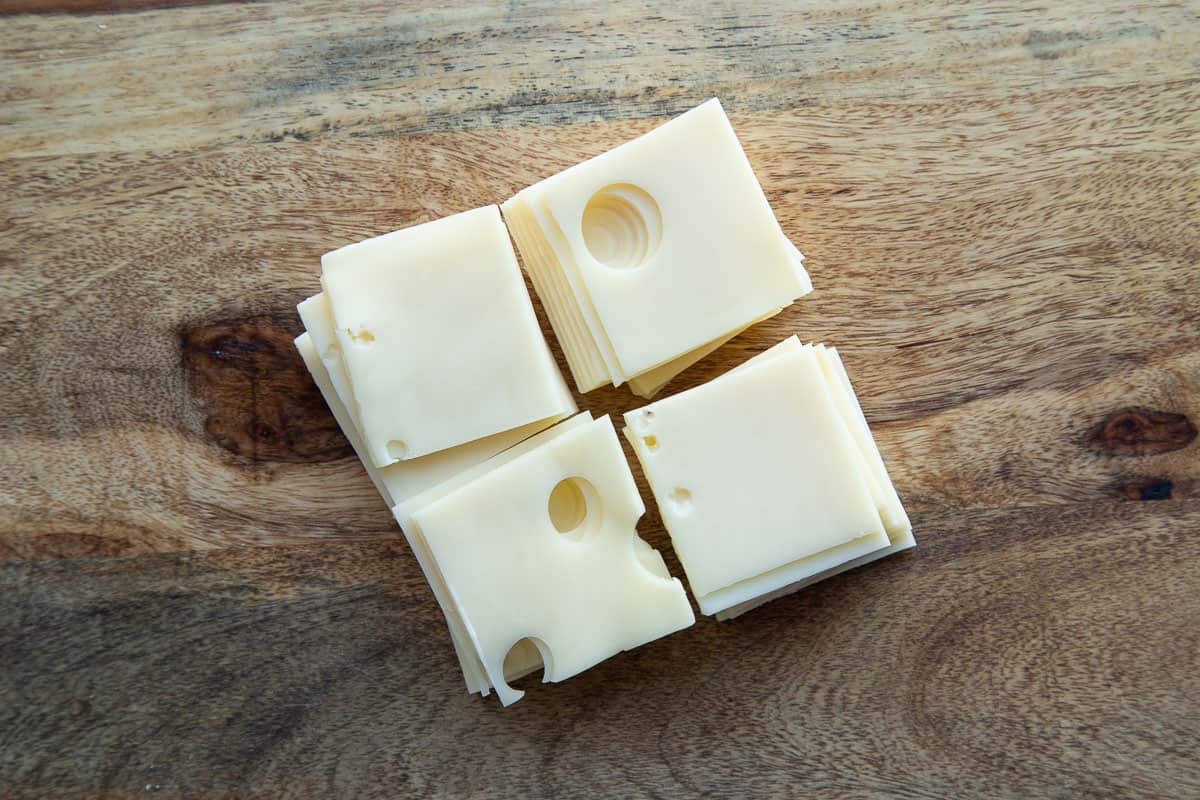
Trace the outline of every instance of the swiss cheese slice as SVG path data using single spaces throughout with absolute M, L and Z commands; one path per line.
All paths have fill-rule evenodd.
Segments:
M 541 652 L 545 681 L 561 681 L 617 653 L 691 625 L 695 620 L 681 584 L 670 576 L 659 554 L 637 537 L 636 522 L 645 510 L 609 418 L 605 417 L 569 431 L 493 469 L 412 513 L 407 526 L 425 539 L 490 680 L 505 706 L 524 695 L 508 686 L 504 673 L 505 658 L 516 643 L 528 640 Z
M 836 394 L 845 389 L 827 377 L 817 350 L 791 338 L 711 382 L 626 414 L 626 436 L 632 444 L 658 502 L 663 520 L 703 612 L 710 614 L 747 608 L 817 577 L 893 546 L 882 515 L 885 493 L 872 492 L 873 473 L 850 424 L 849 408 Z
M 636 139 L 524 189 L 501 207 L 559 338 L 581 392 L 609 381 L 617 386 L 655 369 L 659 373 L 636 389 L 646 394 L 704 355 L 704 351 L 812 290 L 800 253 L 784 235 L 719 102 L 713 99 Z
M 342 392 L 360 428 L 370 461 L 377 467 L 422 456 L 575 411 L 575 405 L 541 333 L 504 225 L 496 206 L 487 206 L 350 245 L 322 256 L 323 282 L 351 397 Z

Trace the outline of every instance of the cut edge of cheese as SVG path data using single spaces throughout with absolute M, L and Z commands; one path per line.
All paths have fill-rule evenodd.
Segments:
M 887 547 L 887 535 L 867 534 L 808 557 L 791 562 L 759 575 L 696 598 L 702 612 L 708 615 L 716 615 L 734 606 L 768 602 L 764 597 L 774 599 L 799 589 L 814 575 L 829 574 L 849 562 L 872 555 Z
M 894 544 L 906 534 L 911 540 L 912 526 L 896 490 L 839 354 L 835 348 L 817 344 L 815 348 L 822 367 L 837 402 L 838 408 L 856 444 L 864 470 L 880 511 L 884 524 Z
M 775 316 L 781 312 L 781 307 L 724 336 L 710 342 L 671 361 L 633 377 L 627 383 L 634 394 L 647 400 L 651 399 L 678 375 L 751 327 Z
M 361 424 L 356 400 L 344 362 L 341 357 L 341 347 L 334 333 L 334 320 L 330 303 L 326 292 L 321 292 L 304 300 L 295 307 L 321 361 L 324 365 L 331 381 L 332 385 L 356 429 L 361 431 Z
M 522 257 L 522 262 L 534 285 L 566 356 L 574 380 L 581 393 L 590 391 L 611 380 L 594 341 L 562 275 L 547 252 L 548 245 L 541 236 L 536 222 L 532 220 L 524 198 L 519 194 L 501 205 L 503 217 Z
M 535 186 L 523 191 L 526 207 L 530 212 L 530 216 L 545 242 L 556 266 L 570 292 L 570 297 L 583 320 L 613 385 L 620 386 L 627 378 L 596 310 L 565 236 L 558 222 L 545 207 L 539 189 Z
M 910 548 L 915 547 L 915 540 L 911 533 L 896 536 L 891 545 L 874 551 L 824 571 L 779 588 L 766 594 L 727 607 L 716 612 L 715 616 L 718 621 L 730 620 L 769 602 L 796 592 L 819 582 Z

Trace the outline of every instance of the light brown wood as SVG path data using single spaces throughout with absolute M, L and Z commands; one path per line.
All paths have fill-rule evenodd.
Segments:
M 573 795 L 1186 796 L 1200 792 L 1199 582 L 1200 258 L 1200 29 L 1194 4 L 1063 4 L 1058 7 L 847 2 L 812 8 L 473 6 L 440 10 L 319 4 L 214 5 L 121 13 L 1 17 L 0 196 L 0 397 L 0 795 L 125 796 L 157 785 L 165 796 L 569 796 Z M 513 710 L 463 696 L 444 626 L 394 525 L 291 351 L 295 303 L 317 289 L 319 254 L 349 241 L 490 202 L 641 132 L 711 94 L 720 95 L 784 228 L 806 253 L 817 292 L 688 369 L 666 391 L 699 384 L 792 333 L 839 347 L 917 532 L 919 548 L 719 625 L 710 620 L 553 687 L 536 685 Z M 649 508 L 640 530 L 681 574 L 635 460 L 629 457 Z M 624 388 L 579 396 L 580 407 L 614 415 L 642 404 Z M 4 12 L 55 10 L 40 2 L 5 4 Z

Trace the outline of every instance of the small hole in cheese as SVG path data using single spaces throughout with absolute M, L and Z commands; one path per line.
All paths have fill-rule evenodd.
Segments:
M 550 493 L 547 510 L 553 526 L 559 533 L 579 541 L 589 532 L 596 527 L 599 521 L 600 505 L 599 495 L 588 480 L 578 477 L 568 477 L 558 482 Z
M 687 488 L 677 487 L 671 491 L 669 496 L 670 502 L 675 509 L 682 512 L 689 511 L 692 505 L 692 494 Z
M 401 440 L 389 440 L 386 445 L 386 449 L 390 457 L 394 459 L 401 460 L 405 458 L 407 454 L 407 446 L 405 442 Z

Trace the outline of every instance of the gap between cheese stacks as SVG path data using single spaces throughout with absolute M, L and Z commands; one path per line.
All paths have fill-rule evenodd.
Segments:
M 500 207 L 566 356 L 579 391 L 628 382 L 636 393 L 649 397 L 677 374 L 749 326 L 773 314 L 812 290 L 800 253 L 784 235 L 721 106 L 715 98 L 639 137 L 524 189 Z
M 614 655 L 692 625 L 695 619 L 680 581 L 671 577 L 660 554 L 637 536 L 636 523 L 645 510 L 608 416 L 575 427 L 498 465 L 489 465 L 476 477 L 413 510 L 396 509 L 403 528 L 415 539 L 421 539 L 436 565 L 487 677 L 505 706 L 519 700 L 524 693 L 508 686 L 505 662 L 515 643 L 532 641 L 544 664 L 544 681 L 558 683 Z
M 542 335 L 498 207 L 492 204 L 345 246 L 322 256 L 323 297 L 300 309 L 310 319 L 331 318 L 333 336 L 313 335 L 321 356 L 363 440 L 369 460 L 376 468 L 425 456 L 548 419 L 574 413 L 576 407 Z M 335 351 L 341 367 L 330 368 Z
M 826 577 L 914 545 L 911 526 L 891 482 L 835 349 L 803 345 L 794 336 L 707 383 L 625 414 L 625 433 L 642 465 L 701 611 L 726 619 Z

